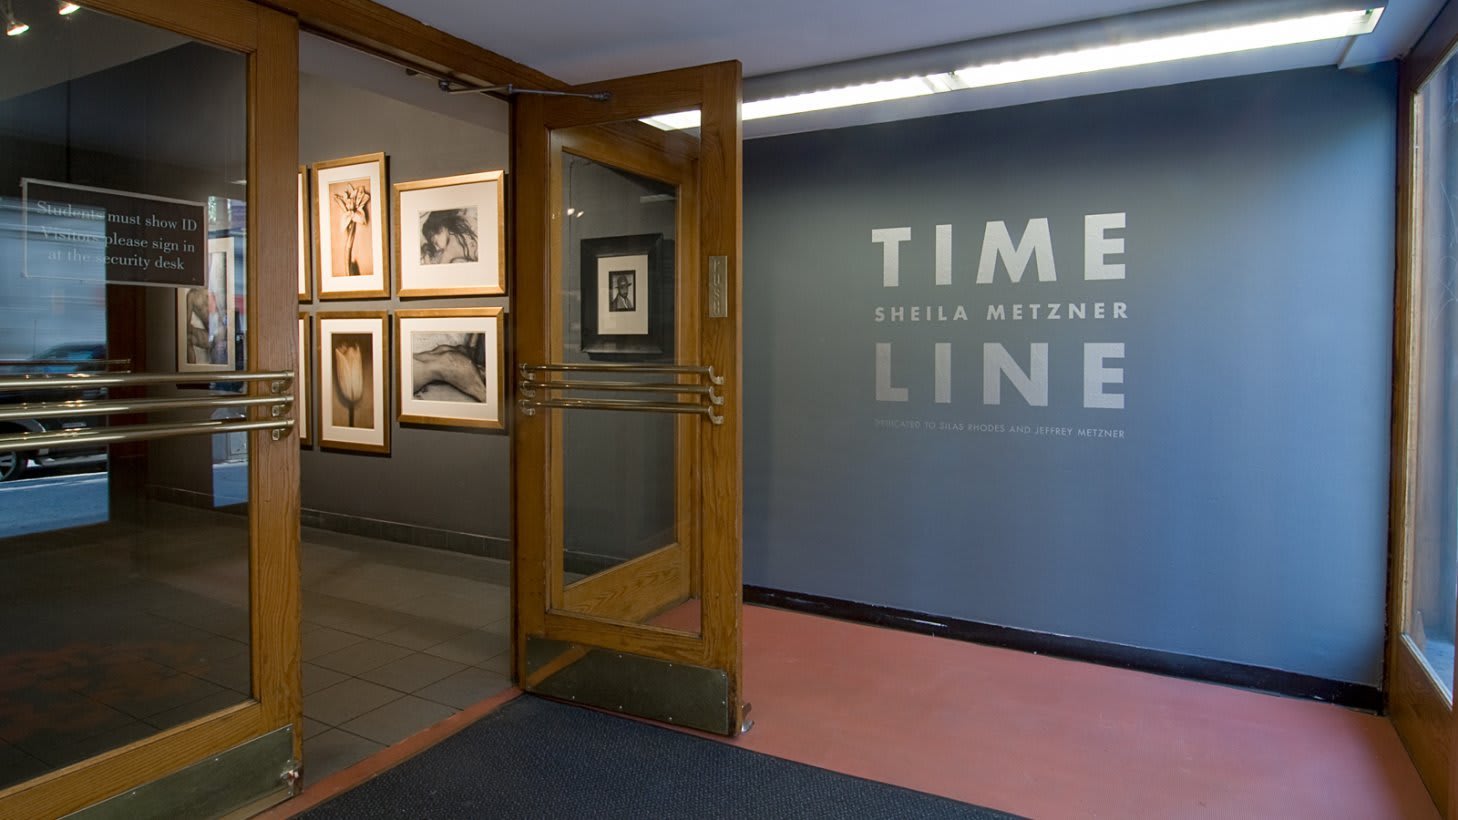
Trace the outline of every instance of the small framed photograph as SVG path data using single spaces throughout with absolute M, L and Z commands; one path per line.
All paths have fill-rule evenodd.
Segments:
M 206 281 L 204 287 L 178 289 L 177 295 L 177 372 L 233 371 L 237 368 L 234 338 L 235 304 L 235 245 L 233 237 L 217 237 L 208 240 L 206 256 Z
M 654 359 L 673 355 L 674 301 L 673 241 L 664 239 L 660 233 L 589 239 L 581 241 L 581 350 L 594 359 L 637 360 Z
M 397 292 L 401 298 L 505 294 L 504 172 L 489 171 L 458 176 L 400 183 L 394 186 Z
M 300 312 L 298 316 L 298 360 L 294 378 L 295 401 L 294 412 L 300 445 L 307 447 L 313 444 L 313 426 L 311 422 L 312 403 L 312 386 L 310 362 L 312 358 L 312 318 L 309 314 Z
M 387 175 L 385 154 L 378 153 L 317 163 L 312 168 L 312 230 L 314 257 L 318 271 L 317 294 L 319 299 L 387 298 L 390 294 L 390 279 L 387 268 L 389 257 L 385 227 L 389 220 L 389 202 L 385 195 Z
M 401 311 L 396 311 L 398 418 L 401 423 L 438 426 L 504 429 L 505 384 L 504 379 L 504 310 L 498 307 Z
M 312 302 L 312 280 L 310 260 L 311 253 L 309 206 L 309 173 L 307 167 L 301 165 L 298 172 L 298 262 L 299 266 L 298 277 L 298 296 L 300 302 Z
M 318 318 L 318 382 L 320 386 L 319 444 L 326 448 L 388 454 L 390 449 L 390 419 L 388 410 L 387 317 L 384 311 L 323 313 Z

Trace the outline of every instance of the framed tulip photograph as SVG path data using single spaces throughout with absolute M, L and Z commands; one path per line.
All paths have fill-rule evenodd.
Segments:
M 318 374 L 319 394 L 318 441 L 323 448 L 388 454 L 390 450 L 390 422 L 388 400 L 388 339 L 387 315 L 384 311 L 321 313 L 318 318 Z
M 386 157 L 382 152 L 313 164 L 311 173 L 313 258 L 318 274 L 316 294 L 320 300 L 339 299 L 381 298 L 390 296 L 388 237 L 385 228 L 389 221 Z
M 398 310 L 395 315 L 397 346 L 396 381 L 398 393 L 397 412 L 399 422 L 435 426 L 504 429 L 505 384 L 504 379 L 504 310 L 498 307 L 452 309 Z
M 489 171 L 457 176 L 394 184 L 394 197 L 397 292 L 401 298 L 505 294 L 504 171 Z

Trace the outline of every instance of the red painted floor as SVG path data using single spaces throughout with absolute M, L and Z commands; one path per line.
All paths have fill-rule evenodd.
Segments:
M 749 749 L 1044 820 L 1063 818 L 1435 818 L 1439 816 L 1387 719 L 1327 705 L 882 629 L 760 607 L 745 607 L 746 694 L 756 726 L 736 743 Z
M 756 727 L 733 743 L 748 749 L 1044 820 L 1063 818 L 1322 818 L 1425 820 L 1439 817 L 1387 720 L 1333 706 L 899 632 L 765 608 L 745 607 L 746 690 Z M 460 729 L 512 696 L 506 692 L 308 788 L 303 795 L 264 815 L 273 819 L 291 816 L 392 766 Z

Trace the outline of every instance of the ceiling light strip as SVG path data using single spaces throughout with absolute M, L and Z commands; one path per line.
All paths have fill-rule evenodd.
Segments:
M 745 102 L 740 116 L 745 121 L 854 106 L 963 90 L 1274 47 L 1361 35 L 1374 30 L 1383 9 L 1374 9 L 1336 12 L 1114 44 L 983 65 L 973 65 L 950 72 L 875 82 Z M 682 130 L 700 127 L 699 111 L 686 111 L 646 118 L 642 121 L 664 130 Z

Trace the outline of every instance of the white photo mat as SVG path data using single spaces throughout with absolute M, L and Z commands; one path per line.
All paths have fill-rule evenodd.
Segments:
M 454 422 L 470 426 L 502 426 L 502 403 L 504 394 L 501 369 L 503 337 L 502 313 L 496 308 L 490 308 L 491 315 L 435 317 L 411 317 L 408 311 L 397 312 L 399 372 L 399 404 L 397 412 L 401 422 L 449 425 Z M 416 359 L 418 354 L 442 341 L 469 334 L 481 334 L 485 351 L 483 373 L 486 401 L 469 400 L 463 396 L 445 400 L 438 398 L 453 394 L 453 388 L 431 383 L 431 375 L 422 372 L 428 365 Z
M 310 349 L 309 342 L 311 318 L 305 314 L 298 317 L 298 359 L 294 381 L 295 395 L 294 414 L 301 444 L 309 444 L 311 431 L 309 422 L 311 404 L 309 395 L 310 389 L 309 370 Z
M 597 292 L 598 334 L 603 336 L 622 335 L 646 335 L 649 331 L 649 295 L 651 288 L 648 278 L 648 257 L 645 253 L 633 255 L 605 256 L 597 258 Z M 632 308 L 627 310 L 613 310 L 613 274 L 632 273 Z

